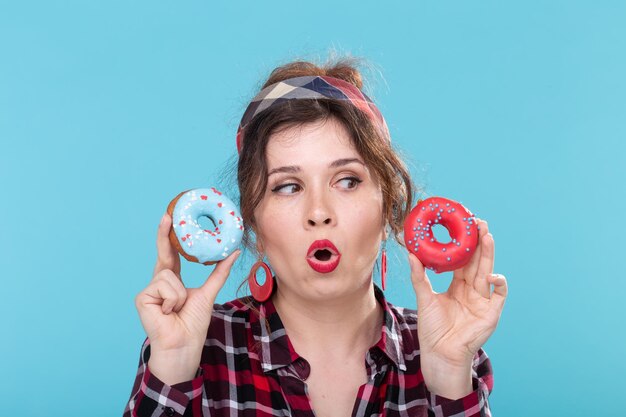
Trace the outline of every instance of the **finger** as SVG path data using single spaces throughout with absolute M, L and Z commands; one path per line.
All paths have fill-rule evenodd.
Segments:
M 495 242 L 491 233 L 486 234 L 488 235 L 483 236 L 481 241 L 482 249 L 478 268 L 475 276 L 474 277 L 473 287 L 479 294 L 485 298 L 490 298 L 490 284 L 487 278 L 493 273 L 495 256 Z
M 461 274 L 457 274 L 456 271 L 453 275 L 453 278 L 448 288 L 447 292 L 452 295 L 459 295 L 463 294 L 464 289 L 468 286 L 467 283 Z
M 155 274 L 154 280 L 164 280 L 168 282 L 176 292 L 178 297 L 178 300 L 173 308 L 173 311 L 179 312 L 185 302 L 187 298 L 187 291 L 184 285 L 178 276 L 172 271 L 167 269 L 160 271 L 156 276 Z
M 469 286 L 473 288 L 473 281 L 477 271 L 482 250 L 482 237 L 488 233 L 488 226 L 487 222 L 478 218 L 474 218 L 479 229 L 478 243 L 476 249 L 469 262 L 463 268 L 463 277 L 466 281 Z
M 168 281 L 162 281 L 158 287 L 159 295 L 163 298 L 162 311 L 165 315 L 171 313 L 174 307 L 178 301 L 178 295 L 174 289 Z
M 169 235 L 172 223 L 172 217 L 167 213 L 165 213 L 159 225 L 157 235 L 157 260 L 154 272 L 154 275 L 165 269 L 170 269 L 177 275 L 180 277 L 180 257 L 177 250 L 170 242 Z
M 235 261 L 239 256 L 241 252 L 240 250 L 236 250 L 226 258 L 218 262 L 206 281 L 200 288 L 207 298 L 213 303 L 218 293 L 225 283 L 230 273 L 230 271 Z
M 140 294 L 143 296 L 139 297 L 139 303 L 138 307 L 142 309 L 148 306 L 153 305 L 161 306 L 161 311 L 165 314 L 169 314 L 178 300 L 178 295 L 172 286 L 166 280 L 161 279 L 161 280 L 154 281 Z
M 488 279 L 489 283 L 494 285 L 494 291 L 491 297 L 490 301 L 492 308 L 493 312 L 499 316 L 502 310 L 508 294 L 508 284 L 506 279 L 503 275 L 499 274 L 490 274 Z
M 425 306 L 429 305 L 436 293 L 433 291 L 432 286 L 428 277 L 424 266 L 414 254 L 409 253 L 408 257 L 411 270 L 411 278 L 415 293 L 416 293 L 418 306 Z

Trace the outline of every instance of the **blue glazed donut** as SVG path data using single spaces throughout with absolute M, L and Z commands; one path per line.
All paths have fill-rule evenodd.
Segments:
M 171 243 L 176 247 L 180 254 L 190 261 L 210 265 L 224 259 L 238 248 L 241 242 L 244 228 L 241 216 L 234 203 L 215 188 L 200 188 L 186 191 L 181 193 L 169 203 L 167 211 L 172 217 L 172 226 L 169 236 Z M 202 215 L 208 217 L 215 226 L 213 230 L 203 229 L 199 223 L 199 219 Z

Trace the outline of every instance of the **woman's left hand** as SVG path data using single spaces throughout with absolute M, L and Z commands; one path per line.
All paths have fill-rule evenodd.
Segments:
M 421 367 L 426 385 L 431 392 L 449 398 L 460 398 L 472 392 L 471 379 L 472 361 L 474 356 L 495 330 L 503 308 L 507 294 L 507 282 L 503 275 L 493 274 L 495 254 L 495 243 L 493 237 L 488 231 L 487 222 L 476 218 L 479 229 L 479 242 L 476 250 L 469 262 L 463 267 L 454 271 L 453 279 L 447 291 L 443 293 L 434 292 L 424 267 L 416 256 L 409 252 L 409 261 L 411 265 L 411 276 L 418 303 L 418 337 L 420 349 Z M 495 289 L 491 294 L 492 283 Z

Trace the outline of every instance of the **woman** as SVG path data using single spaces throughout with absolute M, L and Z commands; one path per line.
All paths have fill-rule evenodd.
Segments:
M 373 282 L 373 271 L 379 252 L 385 257 L 384 243 L 390 236 L 402 244 L 403 221 L 412 206 L 413 185 L 404 164 L 392 149 L 386 123 L 374 104 L 361 92 L 362 78 L 350 60 L 345 59 L 321 68 L 306 62 L 295 62 L 275 69 L 245 113 L 236 139 L 239 152 L 238 178 L 241 213 L 246 226 L 244 245 L 258 254 L 259 261 L 266 259 L 274 272 L 260 288 L 255 279 L 256 270 L 267 263 L 254 264 L 249 279 L 252 295 L 219 305 L 213 303 L 240 251 L 219 262 L 202 288 L 185 288 L 180 277 L 180 258 L 168 240 L 171 218 L 164 214 L 157 236 L 158 257 L 152 282 L 136 297 L 136 304 L 147 338 L 142 348 L 138 372 L 125 415 L 152 416 L 363 416 L 490 415 L 487 398 L 493 387 L 490 361 L 481 347 L 496 328 L 508 291 L 505 278 L 493 273 L 494 243 L 486 222 L 477 218 L 480 229 L 479 245 L 469 264 L 456 271 L 447 293 L 435 293 L 418 258 L 408 255 L 418 311 L 392 306 Z

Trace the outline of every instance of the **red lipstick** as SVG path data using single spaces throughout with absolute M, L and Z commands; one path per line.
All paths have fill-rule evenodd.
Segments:
M 338 266 L 341 256 L 341 254 L 335 246 L 330 240 L 325 239 L 323 240 L 317 240 L 312 243 L 308 250 L 306 259 L 312 269 L 320 273 L 328 273 L 333 271 Z

